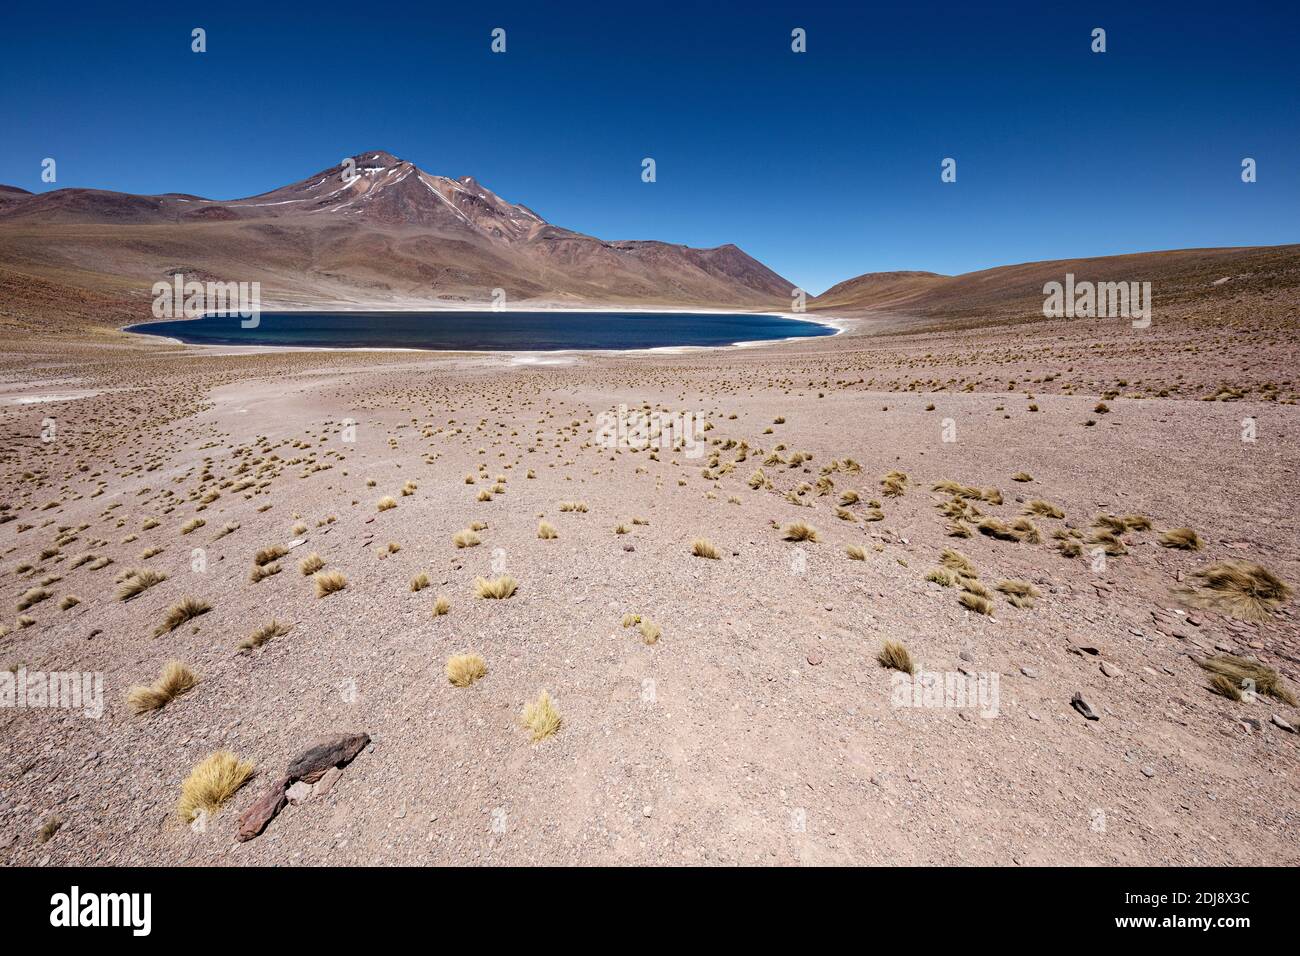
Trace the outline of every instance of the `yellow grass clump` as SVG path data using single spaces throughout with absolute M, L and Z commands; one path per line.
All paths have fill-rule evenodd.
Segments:
M 819 540 L 819 531 L 814 527 L 802 522 L 794 522 L 786 526 L 783 530 L 784 540 L 816 542 Z
M 481 539 L 473 530 L 465 529 L 453 535 L 453 544 L 459 549 L 476 546 L 481 544 Z
M 200 813 L 215 814 L 254 774 L 254 765 L 250 762 L 242 761 L 231 752 L 222 750 L 211 754 L 195 766 L 181 786 L 181 796 L 176 809 L 182 822 L 191 823 Z
M 260 626 L 248 637 L 239 643 L 239 649 L 243 651 L 250 651 L 264 644 L 271 639 L 287 634 L 290 628 L 273 619 L 267 623 Z
M 993 612 L 993 603 L 988 598 L 970 591 L 965 591 L 957 598 L 961 604 L 971 610 L 984 615 L 992 616 Z
M 1007 596 L 1008 603 L 1017 608 L 1028 609 L 1033 607 L 1035 598 L 1039 596 L 1039 592 L 1030 582 L 1014 579 L 1000 581 L 996 586 L 998 591 Z
M 476 578 L 474 584 L 477 596 L 486 599 L 505 599 L 510 597 L 516 592 L 517 586 L 515 579 L 507 575 L 503 575 L 493 579 Z
M 661 636 L 662 632 L 660 626 L 646 619 L 641 619 L 637 626 L 639 632 L 645 644 L 650 645 L 657 643 Z
M 539 522 L 537 533 L 538 539 L 550 540 L 558 537 L 558 532 L 555 526 L 544 520 Z
M 258 550 L 254 556 L 254 564 L 258 566 L 262 566 L 270 563 L 282 557 L 289 552 L 283 545 L 274 545 Z
M 154 629 L 153 636 L 157 637 L 174 630 L 181 625 L 207 612 L 211 609 L 209 604 L 205 601 L 187 596 L 169 609 L 163 619 Z
M 382 512 L 393 509 L 397 507 L 397 501 L 391 496 L 383 496 L 377 503 L 377 511 Z
M 1183 592 L 1184 598 L 1190 603 L 1245 620 L 1256 621 L 1267 620 L 1274 609 L 1290 597 L 1291 587 L 1266 568 L 1252 562 L 1241 560 L 1223 560 L 1195 573 L 1201 584 Z
M 321 598 L 343 589 L 347 586 L 347 579 L 340 571 L 334 570 L 332 571 L 320 571 L 313 575 L 317 597 Z
M 166 574 L 148 569 L 131 569 L 119 576 L 118 580 L 122 585 L 117 595 L 118 601 L 126 601 L 133 598 L 166 579 Z
M 471 653 L 453 656 L 447 660 L 445 669 L 446 675 L 451 684 L 457 687 L 467 687 L 486 675 L 487 671 L 485 662 L 480 656 Z
M 198 683 L 198 676 L 180 661 L 172 660 L 165 666 L 158 680 L 150 686 L 136 686 L 131 688 L 127 696 L 127 703 L 137 714 L 161 708 L 177 697 L 191 690 Z
M 1159 537 L 1159 544 L 1165 548 L 1196 551 L 1202 550 L 1203 545 L 1202 540 L 1196 531 L 1188 527 L 1181 527 L 1166 531 Z
M 721 559 L 721 553 L 711 542 L 706 539 L 697 539 L 692 542 L 691 551 L 692 555 L 698 557 L 716 560 Z
M 900 642 L 892 640 L 886 640 L 882 649 L 876 658 L 882 667 L 910 674 L 915 674 L 915 664 L 907 648 Z
M 538 742 L 555 734 L 561 726 L 562 718 L 547 691 L 543 689 L 535 700 L 526 704 L 520 716 L 520 722 L 531 732 L 532 742 Z
M 1278 671 L 1257 661 L 1228 654 L 1220 654 L 1213 657 L 1197 661 L 1199 665 L 1213 675 L 1211 682 L 1222 692 L 1219 684 L 1225 684 L 1237 692 L 1236 696 L 1226 694 L 1236 700 L 1242 700 L 1241 691 L 1252 689 L 1257 693 L 1273 697 L 1292 706 L 1297 706 L 1297 700 L 1294 694 L 1284 683 Z
M 311 576 L 324 567 L 326 563 L 322 556 L 315 552 L 312 552 L 301 560 L 298 565 L 300 571 L 303 576 Z
M 449 613 L 451 606 L 450 600 L 444 595 L 438 595 L 435 600 L 432 611 L 433 616 L 442 616 Z

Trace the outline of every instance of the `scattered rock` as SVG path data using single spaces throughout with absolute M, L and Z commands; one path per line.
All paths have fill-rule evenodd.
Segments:
M 1091 721 L 1098 721 L 1099 717 L 1089 702 L 1082 696 L 1081 692 L 1075 692 L 1071 700 L 1071 705 L 1082 715 L 1087 719 Z
M 1028 678 L 1033 679 L 1037 679 L 1039 675 L 1038 671 L 1031 667 L 1022 665 L 1020 668 L 1021 673 Z
M 370 737 L 365 733 L 354 735 L 343 734 L 318 741 L 291 762 L 286 773 L 291 781 L 301 780 L 311 784 L 317 782 L 330 767 L 337 767 L 348 764 L 370 741 Z
M 300 780 L 290 785 L 285 793 L 288 803 L 295 806 L 300 805 L 310 798 L 314 791 L 312 785 Z
M 337 767 L 330 767 L 313 787 L 313 797 L 322 797 L 330 793 L 334 785 L 341 776 L 343 772 Z
M 1294 727 L 1279 715 L 1273 714 L 1270 719 L 1273 724 L 1283 730 L 1288 732 L 1295 733 L 1296 731 Z
M 1100 665 L 1101 672 L 1106 676 L 1112 678 L 1120 678 L 1124 673 L 1117 667 L 1107 662 L 1103 661 Z
M 813 653 L 807 656 L 807 661 L 810 666 L 816 666 L 822 663 L 822 658 L 819 654 Z
M 1151 766 L 1144 766 L 1141 771 L 1144 776 L 1148 778 L 1152 778 L 1156 775 L 1156 771 Z
M 236 838 L 239 842 L 245 842 L 259 835 L 286 804 L 286 790 L 290 783 L 289 778 L 284 777 L 272 784 L 239 818 L 239 826 Z
M 364 748 L 370 744 L 370 737 L 365 733 L 354 735 L 342 734 L 322 739 L 300 754 L 291 762 L 285 776 L 279 779 L 260 796 L 240 817 L 236 839 L 243 843 L 258 836 L 287 803 L 300 804 L 317 792 L 311 785 L 323 781 L 331 770 L 336 771 L 322 792 L 327 792 L 337 778 L 338 768 L 348 763 Z

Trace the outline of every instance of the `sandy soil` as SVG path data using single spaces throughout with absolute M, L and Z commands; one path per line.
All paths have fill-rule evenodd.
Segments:
M 32 670 L 102 672 L 103 717 L 56 709 L 0 709 L 0 857 L 13 864 L 832 863 L 911 864 L 1298 864 L 1298 758 L 1297 709 L 1267 696 L 1240 703 L 1212 693 L 1197 658 L 1231 651 L 1278 669 L 1293 689 L 1300 674 L 1300 622 L 1294 597 L 1259 624 L 1188 606 L 1176 592 L 1212 561 L 1245 558 L 1300 583 L 1295 337 L 1261 326 L 1253 338 L 1158 324 L 1144 336 L 1104 322 L 913 334 L 894 316 L 867 316 L 831 339 L 673 355 L 569 355 L 552 364 L 512 356 L 201 350 L 106 334 L 54 348 L 32 338 L 9 342 L 0 361 L 4 523 L 0 525 L 0 598 L 8 607 L 0 664 Z M 238 816 L 313 738 L 356 730 L 373 738 L 326 793 L 285 809 L 256 840 L 234 842 Z M 886 640 L 903 641 L 923 671 L 998 679 L 996 716 L 975 707 L 899 707 L 878 656 Z M 596 416 L 619 405 L 707 414 L 706 456 L 601 447 Z M 1059 506 L 1065 519 L 1036 517 L 1040 542 L 948 537 L 936 481 L 1000 489 L 1003 502 L 975 501 L 981 513 L 1010 522 L 1035 498 Z M 256 763 L 258 773 L 200 832 L 177 822 L 173 809 L 190 768 L 219 748 Z M 948 546 L 967 554 L 989 588 L 1005 578 L 1034 583 L 1034 607 L 1016 608 L 994 590 L 992 617 L 967 611 L 954 588 L 924 580 Z M 1057 551 L 1052 531 L 1087 533 L 1100 513 L 1150 517 L 1102 567 Z M 158 711 L 135 715 L 124 698 L 175 658 L 196 671 L 199 685 Z M 518 714 L 544 687 L 563 714 L 558 734 L 533 744 Z M 297 561 L 313 551 L 348 578 L 346 589 L 319 599 Z M 446 681 L 446 658 L 470 650 L 485 658 L 488 675 L 466 689 Z M 168 579 L 126 602 L 113 579 L 133 566 L 163 571 Z M 186 595 L 209 602 L 211 610 L 157 637 L 153 628 Z M 250 582 L 255 551 L 299 540 L 272 577 Z M 504 571 L 519 583 L 509 600 L 477 599 L 472 582 Z M 1158 546 L 1161 531 L 1192 526 L 1205 542 L 1196 553 Z M 250 653 L 238 643 L 272 617 L 292 628 Z M 663 636 L 651 646 L 620 622 L 628 612 L 653 619 Z M 819 529 L 818 542 L 786 541 L 781 528 L 799 520 Z M 909 476 L 903 495 L 884 496 L 880 478 L 895 469 Z M 478 520 L 481 545 L 458 550 L 452 535 Z M 691 556 L 693 539 L 713 541 L 719 561 Z M 1079 692 L 1101 718 L 1090 722 L 1070 705 Z M 50 596 L 16 612 L 21 595 L 36 587 Z M 449 615 L 431 614 L 438 594 L 451 599 Z M 559 537 L 538 539 L 543 518 Z M 759 466 L 771 485 L 750 487 Z

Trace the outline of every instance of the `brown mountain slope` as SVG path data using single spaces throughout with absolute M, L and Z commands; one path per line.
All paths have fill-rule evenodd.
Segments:
M 489 302 L 496 288 L 504 289 L 509 303 L 527 299 L 584 304 L 614 303 L 774 309 L 788 303 L 792 284 L 730 244 L 709 250 L 653 241 L 607 241 L 551 225 L 526 206 L 506 201 L 470 178 L 437 177 L 382 151 L 354 156 L 354 170 L 331 167 L 303 180 L 257 196 L 218 201 L 180 193 L 141 196 L 91 189 L 63 189 L 41 194 L 0 191 L 0 268 L 97 292 L 110 291 L 146 302 L 151 284 L 176 272 L 225 280 L 262 282 L 264 301 L 282 305 L 365 304 L 373 307 Z
M 1154 307 L 1178 307 L 1218 296 L 1229 298 L 1244 294 L 1268 297 L 1278 291 L 1300 288 L 1300 245 L 1281 246 L 1178 250 L 1014 264 L 951 277 L 919 272 L 871 273 L 840 283 L 809 302 L 809 310 L 852 315 L 884 310 L 950 327 L 1043 319 L 1044 285 L 1052 281 L 1063 282 L 1068 272 L 1078 281 L 1107 282 L 1150 282 Z

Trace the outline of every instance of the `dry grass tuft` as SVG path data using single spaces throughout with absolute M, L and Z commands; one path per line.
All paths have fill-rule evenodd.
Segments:
M 988 598 L 969 591 L 964 591 L 959 597 L 959 601 L 962 605 L 975 612 L 988 616 L 992 616 L 994 609 L 993 603 Z
M 449 599 L 444 595 L 438 595 L 435 600 L 432 611 L 433 617 L 442 616 L 449 613 L 451 606 Z
M 1194 574 L 1203 581 L 1201 585 L 1183 592 L 1183 596 L 1190 603 L 1245 620 L 1260 621 L 1268 620 L 1273 610 L 1290 597 L 1291 587 L 1270 571 L 1257 564 L 1242 560 L 1224 560 Z
M 968 578 L 977 578 L 978 574 L 974 564 L 968 557 L 961 552 L 950 548 L 946 548 L 942 551 L 940 562 L 943 567 L 953 570 Z
M 1008 603 L 1017 608 L 1028 609 L 1034 607 L 1035 598 L 1039 596 L 1038 590 L 1030 583 L 1022 580 L 1011 579 L 1000 581 L 996 586 L 998 590 L 1007 596 Z
M 1189 527 L 1181 527 L 1166 531 L 1159 537 L 1159 543 L 1162 547 L 1174 549 L 1197 551 L 1202 549 L 1203 543 L 1197 532 Z
M 880 481 L 882 493 L 889 497 L 896 497 L 904 494 L 909 477 L 904 473 L 894 470 L 882 477 Z
M 1029 515 L 1033 515 L 1056 519 L 1062 519 L 1066 516 L 1062 509 L 1051 503 L 1040 499 L 1035 499 L 1028 502 L 1022 514 Z
M 411 579 L 410 588 L 410 592 L 417 592 L 429 586 L 431 582 L 426 572 L 420 572 Z
M 259 566 L 255 565 L 251 570 L 249 579 L 251 583 L 256 584 L 265 579 L 280 573 L 283 567 L 278 563 L 272 563 L 264 566 Z
M 172 660 L 165 666 L 158 680 L 152 686 L 136 686 L 131 688 L 127 696 L 127 703 L 136 714 L 161 708 L 177 697 L 191 690 L 198 683 L 198 677 L 180 661 Z
M 555 526 L 544 520 L 539 522 L 537 533 L 537 538 L 545 540 L 554 539 L 558 537 L 558 532 Z
M 926 573 L 924 580 L 938 584 L 944 587 L 950 587 L 959 583 L 961 576 L 954 571 L 948 568 L 941 567 L 932 569 Z
M 326 563 L 322 556 L 315 552 L 312 552 L 301 560 L 298 566 L 300 571 L 303 576 L 311 576 L 324 567 Z
M 532 742 L 538 742 L 555 734 L 561 726 L 562 718 L 547 691 L 542 689 L 535 701 L 527 702 L 520 716 L 520 722 L 531 732 Z
M 168 610 L 163 620 L 154 628 L 153 636 L 157 637 L 174 630 L 181 625 L 211 610 L 210 605 L 205 601 L 187 596 Z
M 1243 692 L 1232 679 L 1220 674 L 1213 674 L 1209 679 L 1209 684 L 1212 691 L 1239 703 L 1243 700 Z
M 486 599 L 506 599 L 512 596 L 517 590 L 517 583 L 514 578 L 506 574 L 490 580 L 480 577 L 476 578 L 474 584 L 477 596 Z
M 453 535 L 453 544 L 459 549 L 476 546 L 481 544 L 481 539 L 473 530 L 465 529 Z
M 20 597 L 17 603 L 17 611 L 24 611 L 37 604 L 51 597 L 53 593 L 43 588 L 36 587 L 28 590 Z
M 486 675 L 487 671 L 485 661 L 479 656 L 474 654 L 453 655 L 446 663 L 445 672 L 450 683 L 457 687 L 467 687 Z
M 981 534 L 1001 540 L 1020 541 L 1020 535 L 1004 522 L 999 519 L 988 517 L 978 523 L 977 528 Z
M 721 553 L 709 540 L 700 538 L 692 541 L 691 552 L 693 556 L 715 560 L 721 559 Z
M 784 540 L 816 542 L 819 540 L 819 531 L 814 527 L 802 522 L 794 522 L 786 526 L 783 530 Z
M 222 750 L 212 753 L 194 767 L 181 786 L 181 797 L 177 806 L 177 813 L 183 822 L 190 823 L 201 813 L 215 814 L 254 774 L 254 766 L 251 762 L 241 761 L 232 752 Z
M 270 563 L 288 554 L 288 549 L 281 545 L 274 545 L 258 550 L 254 556 L 254 564 L 258 566 L 262 566 Z
M 908 650 L 901 642 L 886 640 L 882 649 L 877 656 L 877 660 L 883 667 L 911 674 L 915 674 L 915 664 Z
M 1221 654 L 1214 657 L 1198 661 L 1200 666 L 1215 676 L 1212 681 L 1219 677 L 1235 690 L 1253 689 L 1257 693 L 1267 695 L 1293 706 L 1297 706 L 1296 697 L 1284 683 L 1278 671 L 1257 661 L 1226 654 Z M 1242 694 L 1238 693 L 1234 699 L 1240 700 Z
M 662 631 L 660 626 L 646 619 L 641 619 L 637 626 L 639 632 L 645 644 L 650 645 L 656 644 L 660 638 Z
M 378 501 L 376 506 L 378 511 L 382 512 L 393 509 L 397 507 L 397 501 L 391 496 L 384 496 Z
M 131 569 L 119 576 L 118 580 L 122 585 L 116 597 L 120 601 L 126 601 L 133 598 L 166 579 L 166 574 L 148 569 Z
M 866 561 L 866 551 L 864 547 L 857 545 L 848 545 L 845 549 L 846 554 L 850 560 L 861 561 Z
M 334 570 L 332 571 L 320 571 L 313 575 L 317 597 L 321 598 L 343 589 L 347 586 L 347 579 L 340 571 Z
M 250 651 L 261 646 L 273 638 L 285 635 L 289 632 L 290 628 L 273 619 L 267 623 L 260 626 L 248 637 L 239 643 L 239 650 Z

